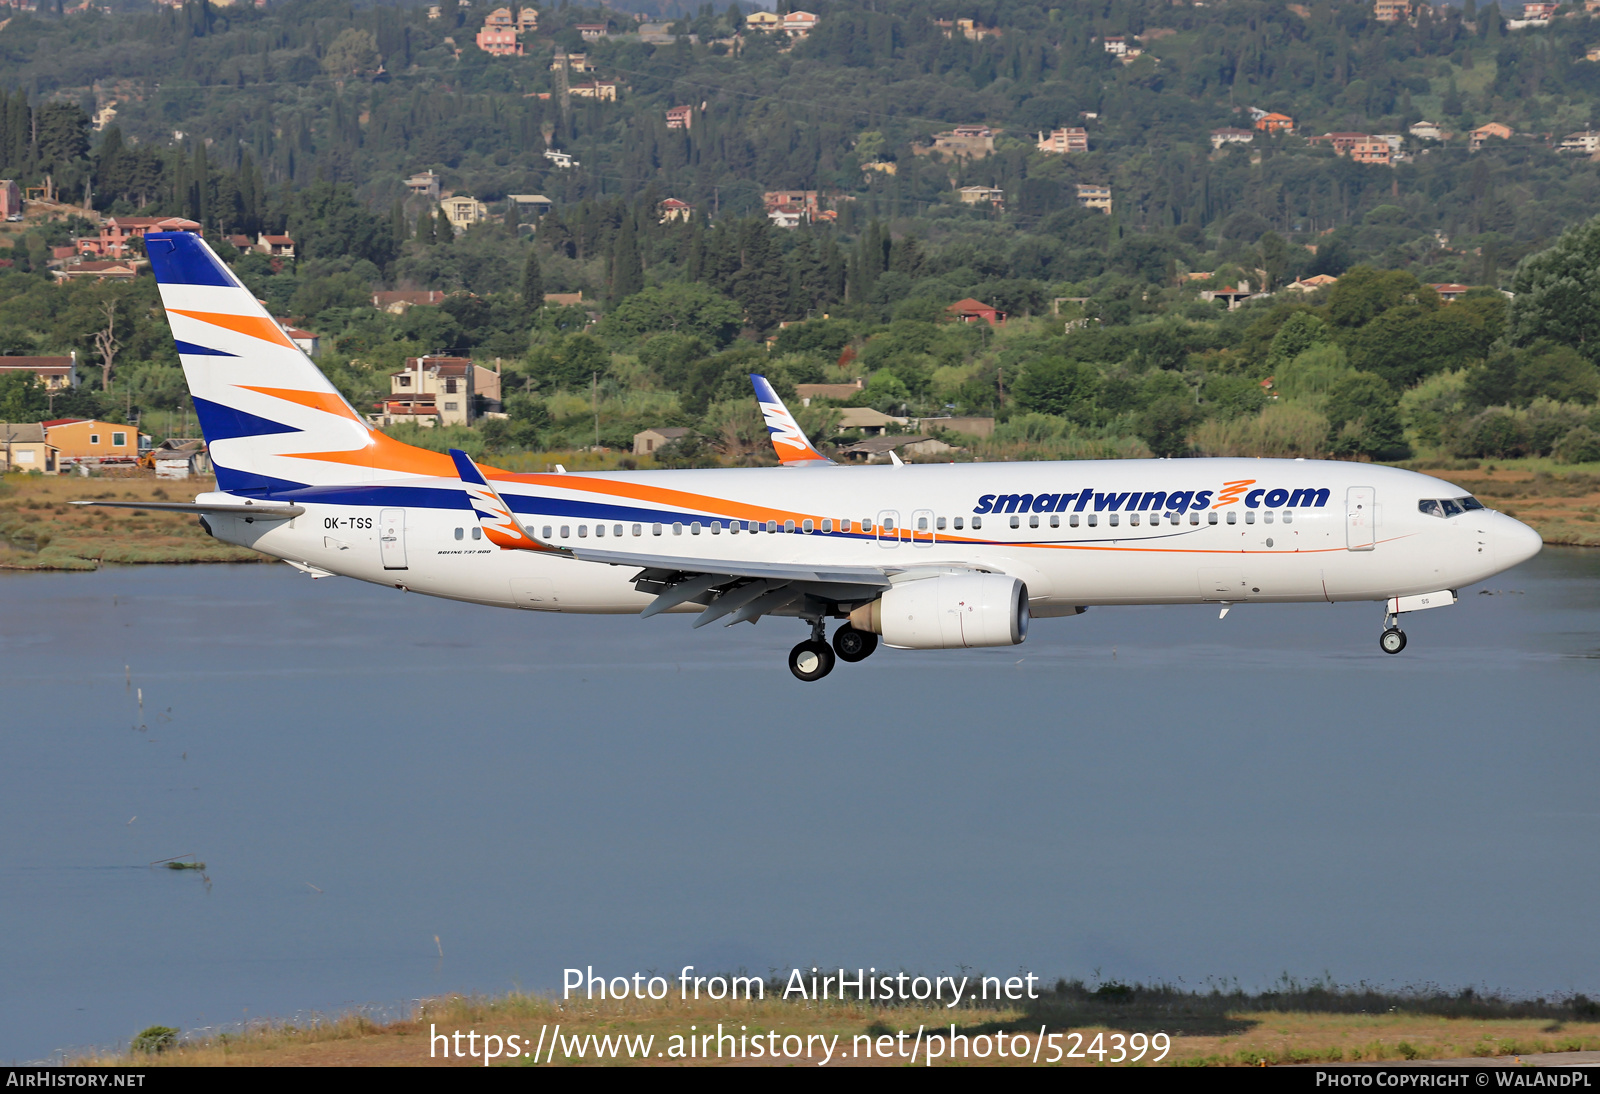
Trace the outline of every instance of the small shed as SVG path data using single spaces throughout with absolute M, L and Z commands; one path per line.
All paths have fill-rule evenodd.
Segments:
M 634 436 L 633 451 L 634 455 L 650 455 L 667 444 L 681 440 L 689 434 L 690 430 L 685 427 L 656 427 L 639 432 Z

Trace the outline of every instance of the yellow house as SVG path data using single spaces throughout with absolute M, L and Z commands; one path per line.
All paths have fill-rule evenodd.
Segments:
M 21 471 L 35 471 L 46 474 L 55 474 L 57 470 L 56 449 L 47 442 L 44 427 L 38 423 L 16 423 L 0 422 L 0 472 Z
M 783 21 L 782 17 L 773 12 L 765 11 L 756 11 L 747 16 L 746 23 L 748 29 L 762 31 L 772 31 L 780 28 Z

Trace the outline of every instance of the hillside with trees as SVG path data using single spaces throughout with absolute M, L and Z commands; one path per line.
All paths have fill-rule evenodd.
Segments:
M 786 393 L 797 383 L 865 381 L 851 402 L 909 418 L 973 414 L 998 420 L 992 437 L 957 437 L 967 458 L 1228 454 L 1599 461 L 1600 229 L 1586 223 L 1600 195 L 1600 165 L 1559 145 L 1600 111 L 1600 21 L 1564 7 L 1547 26 L 1512 28 L 1497 6 L 1420 7 L 1415 22 L 1378 23 L 1369 4 L 916 2 L 828 3 L 806 37 L 748 29 L 748 6 L 681 8 L 653 43 L 625 11 L 569 5 L 542 9 L 518 56 L 491 56 L 474 43 L 494 6 L 361 5 L 315 0 L 221 7 L 193 0 L 176 9 L 123 2 L 70 14 L 17 12 L 0 27 L 0 176 L 54 188 L 62 215 L 11 226 L 0 246 L 0 353 L 78 352 L 90 381 L 65 412 L 139 417 L 147 430 L 178 431 L 188 414 L 179 369 L 148 281 L 54 284 L 51 252 L 109 215 L 192 218 L 274 313 L 323 336 L 322 366 L 360 408 L 371 408 L 407 357 L 448 350 L 503 369 L 506 419 L 415 438 L 509 461 L 523 452 L 626 446 L 647 425 L 692 428 L 659 462 L 684 464 L 767 459 L 744 377 L 762 370 Z M 36 420 L 65 406 L 16 377 L 0 385 L 0 420 Z M 1402 157 L 1366 164 L 1316 138 L 1325 133 L 1395 134 Z M 486 213 L 463 230 L 406 180 L 424 171 Z M 440 289 L 444 301 L 392 314 L 372 306 L 375 291 Z M 292 235 L 294 262 L 230 248 L 225 238 Z M 816 191 L 797 228 L 777 226 L 768 193 Z M 972 297 L 1010 315 L 1004 326 L 951 322 L 948 305 Z M 820 442 L 839 439 L 837 408 L 818 400 L 803 417 Z M 1081 127 L 1087 151 L 1042 152 L 1040 135 Z M 983 127 L 976 150 L 939 151 L 955 126 Z M 119 324 L 114 369 L 96 346 L 110 314 Z M 1235 310 L 1201 294 L 1247 286 L 1256 294 Z M 616 101 L 571 94 L 593 80 L 616 85 Z M 1085 208 L 1080 187 L 1106 188 L 1111 209 Z M 1252 128 L 1268 112 L 1293 119 L 1284 133 Z M 544 293 L 581 293 L 581 307 L 544 306 Z M 1289 284 L 1321 275 L 1336 282 L 1302 293 Z M 532 211 L 511 195 L 542 195 L 552 208 Z M 683 218 L 663 214 L 667 198 L 693 206 Z M 1512 135 L 1470 140 L 1489 121 Z M 671 108 L 688 107 L 688 126 L 669 125 Z M 1219 128 L 1250 138 L 1212 143 Z

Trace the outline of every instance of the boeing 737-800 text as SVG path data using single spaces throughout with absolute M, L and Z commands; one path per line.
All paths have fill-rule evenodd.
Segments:
M 752 377 L 780 468 L 514 474 L 406 445 L 370 427 L 199 237 L 182 232 L 149 234 L 145 243 L 217 475 L 217 490 L 188 503 L 137 506 L 195 512 L 213 537 L 283 559 L 313 576 L 344 575 L 417 593 L 533 611 L 630 614 L 697 612 L 696 626 L 782 616 L 803 620 L 810 636 L 791 650 L 789 667 L 800 680 L 821 679 L 839 659 L 861 661 L 879 644 L 912 649 L 994 646 L 1024 642 L 1031 618 L 1073 615 L 1095 605 L 1385 601 L 1381 648 L 1395 654 L 1405 646 L 1400 614 L 1454 603 L 1455 590 L 1520 563 L 1541 549 L 1537 533 L 1436 478 L 1369 464 L 1296 460 L 1192 459 L 838 467 L 816 450 L 764 378 Z M 828 619 L 844 620 L 826 642 Z

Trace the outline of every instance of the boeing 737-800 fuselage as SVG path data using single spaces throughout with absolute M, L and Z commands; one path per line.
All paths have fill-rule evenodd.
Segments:
M 183 233 L 159 233 L 147 245 L 218 475 L 219 491 L 173 507 L 196 511 L 214 536 L 283 559 L 316 576 L 338 574 L 434 596 L 534 611 L 633 614 L 698 612 L 697 625 L 790 615 L 810 623 L 813 635 L 791 652 L 790 667 L 801 680 L 826 676 L 836 657 L 860 661 L 878 642 L 911 649 L 1005 645 L 1025 640 L 1029 618 L 1069 615 L 1095 605 L 1387 600 L 1383 649 L 1403 649 L 1398 614 L 1455 602 L 1454 590 L 1515 565 L 1539 551 L 1538 535 L 1438 478 L 1383 466 L 1306 460 L 1196 459 L 839 467 L 816 452 L 765 380 L 754 380 L 782 468 L 518 475 L 480 468 L 464 455 L 414 449 L 373 430 L 356 414 L 201 241 Z M 846 619 L 830 646 L 821 640 L 827 618 Z

